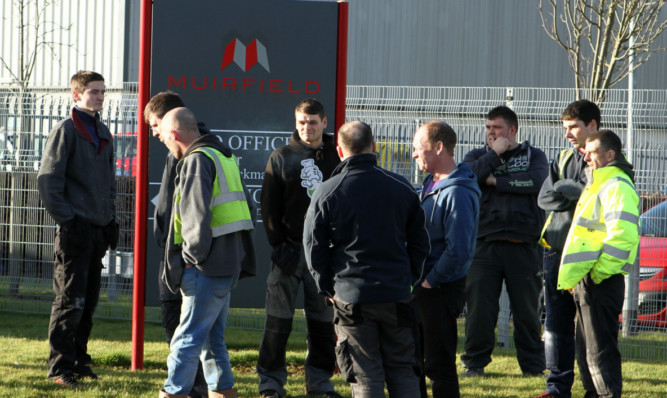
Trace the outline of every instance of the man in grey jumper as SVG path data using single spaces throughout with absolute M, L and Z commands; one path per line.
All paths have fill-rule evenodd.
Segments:
M 100 121 L 99 112 L 103 105 L 105 90 L 104 78 L 99 74 L 89 71 L 80 71 L 71 78 L 71 90 L 76 106 L 72 109 L 70 117 L 56 124 L 48 136 L 38 175 L 38 190 L 44 206 L 58 225 L 54 244 L 55 258 L 53 289 L 55 294 L 51 314 L 49 329 L 49 367 L 48 376 L 61 386 L 76 387 L 82 377 L 97 379 L 96 374 L 90 369 L 91 358 L 87 351 L 87 343 L 93 325 L 92 318 L 99 298 L 102 261 L 108 247 L 115 248 L 118 241 L 119 226 L 115 221 L 115 163 L 112 139 L 109 129 Z

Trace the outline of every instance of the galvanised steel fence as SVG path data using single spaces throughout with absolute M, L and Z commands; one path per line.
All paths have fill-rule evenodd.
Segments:
M 73 102 L 68 88 L 0 86 L 0 280 L 0 310 L 45 313 L 50 312 L 55 224 L 42 208 L 36 188 L 36 176 L 45 140 L 52 126 L 69 114 Z M 346 120 L 362 120 L 372 125 L 378 146 L 378 158 L 382 166 L 405 176 L 416 185 L 423 178 L 412 158 L 412 136 L 419 125 L 431 119 L 445 119 L 459 135 L 455 156 L 460 161 L 467 151 L 484 143 L 484 116 L 492 107 L 503 104 L 513 107 L 519 117 L 519 137 L 544 150 L 550 160 L 569 143 L 563 137 L 560 115 L 567 104 L 576 99 L 573 89 L 513 88 L 370 86 L 347 86 Z M 133 268 L 134 167 L 136 163 L 137 85 L 129 82 L 122 87 L 108 88 L 101 117 L 114 134 L 118 185 L 117 209 L 122 233 L 120 246 L 106 255 L 101 296 L 96 316 L 130 320 Z M 664 200 L 667 186 L 667 90 L 634 90 L 630 102 L 628 90 L 611 90 L 602 107 L 602 126 L 615 131 L 623 138 L 627 156 L 635 166 L 637 187 L 647 208 Z M 650 360 L 667 356 L 667 328 L 664 324 L 667 290 L 642 291 L 640 284 L 639 301 L 631 304 L 638 309 L 638 321 L 621 341 L 623 357 Z M 264 318 L 263 309 L 232 309 L 229 321 L 230 327 L 262 330 Z M 505 302 L 498 322 L 498 346 L 513 347 L 511 314 Z M 641 278 L 647 278 L 667 265 L 664 255 L 653 258 L 641 257 Z M 146 308 L 147 321 L 160 321 L 159 309 Z M 655 310 L 664 323 L 641 320 Z M 303 314 L 297 314 L 295 331 L 304 331 Z M 658 214 L 655 221 L 666 225 L 664 212 Z

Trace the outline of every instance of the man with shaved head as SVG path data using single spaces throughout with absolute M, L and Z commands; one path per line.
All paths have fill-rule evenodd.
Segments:
M 376 163 L 375 148 L 371 128 L 365 123 L 356 121 L 344 124 L 338 132 L 338 153 L 342 161 L 330 178 L 316 189 L 306 215 L 303 239 L 306 261 L 319 291 L 333 303 L 335 328 L 338 338 L 336 354 L 340 372 L 351 385 L 354 397 L 384 397 L 385 380 L 390 397 L 420 397 L 419 381 L 416 371 L 414 329 L 416 322 L 416 311 L 413 303 L 412 288 L 421 277 L 424 261 L 429 252 L 429 243 L 424 214 L 417 194 L 403 177 L 378 167 Z
M 210 397 L 236 398 L 236 391 L 224 335 L 231 290 L 239 278 L 254 273 L 255 264 L 252 231 L 254 227 L 246 192 L 242 183 L 236 157 L 211 134 L 201 135 L 194 114 L 186 108 L 179 106 L 164 115 L 157 135 L 178 161 L 172 213 L 165 251 L 166 264 L 162 278 L 168 288 L 173 291 L 180 289 L 183 299 L 180 322 L 172 339 L 168 365 L 168 376 L 159 397 L 186 397 L 193 385 L 198 364 L 201 357 Z

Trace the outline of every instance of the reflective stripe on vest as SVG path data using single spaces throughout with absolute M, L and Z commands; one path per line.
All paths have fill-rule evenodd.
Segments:
M 614 177 L 605 182 L 600 188 L 597 193 L 595 205 L 590 219 L 582 217 L 575 218 L 572 224 L 580 226 L 592 230 L 606 232 L 606 225 L 601 221 L 600 206 L 601 206 L 600 197 L 616 182 L 622 182 L 627 184 L 634 188 L 629 181 L 621 177 Z M 618 212 L 611 212 L 605 215 L 605 220 L 622 220 L 637 224 L 639 223 L 639 216 L 631 213 L 623 211 Z
M 201 147 L 191 152 L 188 156 L 196 152 L 201 152 L 212 160 L 216 169 L 216 174 L 213 185 L 211 202 L 209 206 L 211 213 L 210 225 L 213 238 L 244 230 L 253 230 L 253 226 L 237 163 L 236 156 L 228 158 L 218 151 L 208 147 Z M 174 243 L 179 244 L 183 242 L 182 229 L 182 221 L 179 209 L 181 194 L 177 186 L 177 193 L 174 205 Z

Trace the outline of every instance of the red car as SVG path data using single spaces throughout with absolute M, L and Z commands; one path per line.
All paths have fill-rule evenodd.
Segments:
M 650 208 L 641 215 L 640 264 L 640 275 L 638 309 L 638 325 L 650 327 L 667 328 L 667 201 L 663 201 Z

